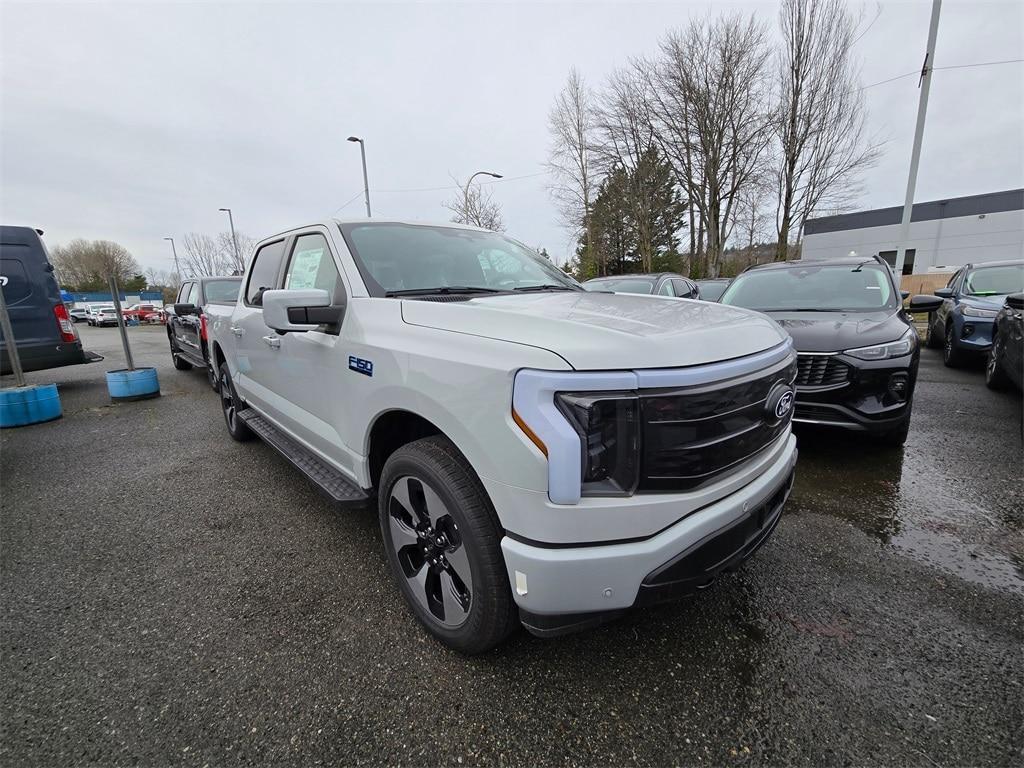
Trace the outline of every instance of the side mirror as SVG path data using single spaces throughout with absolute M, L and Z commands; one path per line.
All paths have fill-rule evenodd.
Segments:
M 177 303 L 173 305 L 174 307 L 174 313 L 179 316 L 193 315 L 198 314 L 195 305 L 187 303 Z
M 933 291 L 934 295 L 940 297 L 944 299 L 952 298 L 953 294 L 952 289 L 948 288 L 940 288 Z
M 936 296 L 922 295 L 914 295 L 910 300 L 909 309 L 910 313 L 930 313 L 938 310 L 943 305 L 943 298 Z
M 306 332 L 317 329 L 320 325 L 339 326 L 345 313 L 345 304 L 332 305 L 330 296 L 326 290 L 318 289 L 294 289 L 292 290 L 268 290 L 263 293 L 262 300 L 264 323 L 270 328 L 280 333 L 297 332 Z

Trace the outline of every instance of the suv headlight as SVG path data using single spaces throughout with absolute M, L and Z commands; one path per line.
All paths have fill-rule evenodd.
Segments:
M 557 392 L 555 396 L 555 404 L 579 436 L 581 443 L 581 490 L 583 495 L 629 495 L 637 488 L 639 476 L 639 453 L 640 447 L 639 400 L 634 392 Z
M 963 304 L 965 305 L 961 305 L 961 311 L 964 316 L 984 318 L 993 318 L 997 316 L 999 310 L 989 309 L 983 309 Z
M 872 361 L 898 357 L 908 354 L 916 347 L 918 339 L 916 329 L 910 327 L 898 341 L 847 350 L 843 353 L 860 360 Z

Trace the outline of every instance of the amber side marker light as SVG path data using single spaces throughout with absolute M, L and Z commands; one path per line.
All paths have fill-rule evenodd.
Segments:
M 548 449 L 541 439 L 538 437 L 513 408 L 512 415 L 514 421 L 524 433 L 538 448 L 547 458 L 548 455 Z

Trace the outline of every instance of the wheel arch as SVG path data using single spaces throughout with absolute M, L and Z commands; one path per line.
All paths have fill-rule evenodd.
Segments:
M 468 458 L 452 437 L 446 433 L 432 421 L 410 410 L 399 408 L 382 411 L 374 417 L 367 432 L 366 452 L 368 477 L 372 488 L 378 488 L 383 469 L 388 457 L 401 447 L 422 438 L 433 436 L 440 436 L 449 440 L 469 462 Z

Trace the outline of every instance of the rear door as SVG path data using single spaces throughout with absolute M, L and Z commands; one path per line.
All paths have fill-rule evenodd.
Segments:
M 61 339 L 54 308 L 60 301 L 59 291 L 43 246 L 36 231 L 21 227 L 2 227 L 0 232 L 0 279 L 8 309 L 14 336 L 19 346 L 33 346 L 47 344 L 61 344 Z
M 256 252 L 238 303 L 230 321 L 229 331 L 235 339 L 236 360 L 235 386 L 241 396 L 258 410 L 281 424 L 287 407 L 286 399 L 272 388 L 275 368 L 279 364 L 280 338 L 263 322 L 262 293 L 279 285 L 283 259 L 288 238 L 282 238 L 261 245 Z

